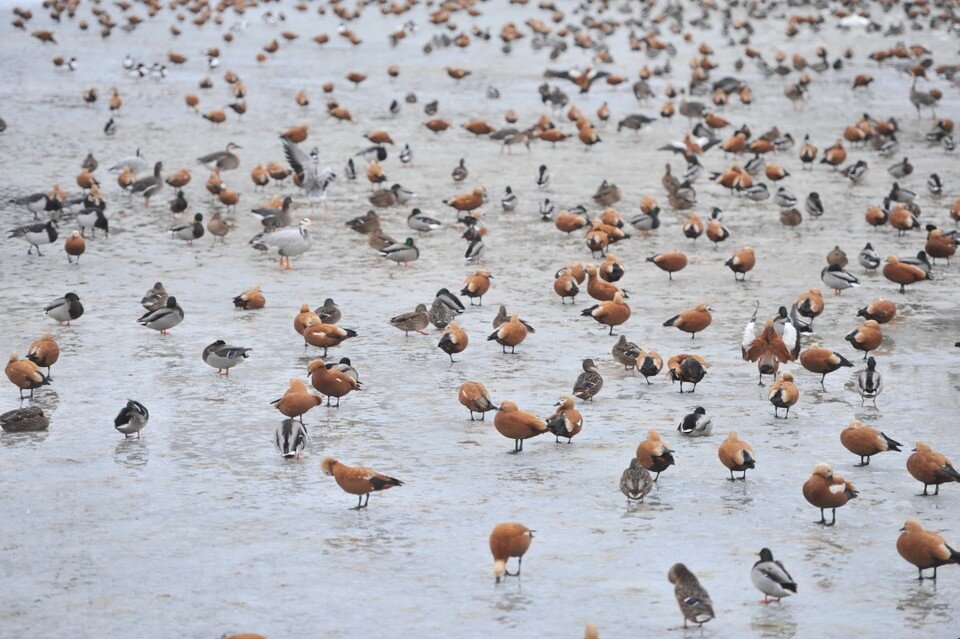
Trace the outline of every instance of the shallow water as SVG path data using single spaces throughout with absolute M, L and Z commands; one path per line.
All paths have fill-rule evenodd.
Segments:
M 423 104 L 437 97 L 441 115 L 458 125 L 476 116 L 495 123 L 512 106 L 527 123 L 543 112 L 536 90 L 543 67 L 589 62 L 580 49 L 551 64 L 524 39 L 505 57 L 496 41 L 422 55 L 420 48 L 435 31 L 417 9 L 418 33 L 391 50 L 385 35 L 404 19 L 367 12 L 352 27 L 365 41 L 353 49 L 334 36 L 337 20 L 288 9 L 284 27 L 268 26 L 251 10 L 246 31 L 224 50 L 214 89 L 201 93 L 195 85 L 207 73 L 200 50 L 221 42 L 212 23 L 168 41 L 169 14 L 107 40 L 60 25 L 61 46 L 44 48 L 4 20 L 0 28 L 0 114 L 10 126 L 0 137 L 1 199 L 72 182 L 88 150 L 106 166 L 141 146 L 149 159 L 192 169 L 191 212 L 212 212 L 195 158 L 234 141 L 243 146 L 241 168 L 225 177 L 242 195 L 237 231 L 222 245 L 204 237 L 191 248 L 169 237 L 168 186 L 150 210 L 123 197 L 104 168 L 111 238 L 91 240 L 79 267 L 66 264 L 60 245 L 28 259 L 22 242 L 0 242 L 3 264 L 0 343 L 20 353 L 44 330 L 53 330 L 63 351 L 52 385 L 34 399 L 53 416 L 48 433 L 0 435 L 3 521 L 0 615 L 5 636 L 218 636 L 225 631 L 254 630 L 270 636 L 576 636 L 590 620 L 609 638 L 674 628 L 681 621 L 666 574 L 671 563 L 684 561 L 712 594 L 718 618 L 704 632 L 718 636 L 917 635 L 958 624 L 956 569 L 941 569 L 939 586 L 912 581 L 916 572 L 895 553 L 898 530 L 909 516 L 960 544 L 956 485 L 927 500 L 904 468 L 906 453 L 880 454 L 866 470 L 839 444 L 839 430 L 858 417 L 911 447 L 918 439 L 958 456 L 956 359 L 958 279 L 953 265 L 901 296 L 889 281 L 856 265 L 856 253 L 869 240 L 882 256 L 915 254 L 924 237 L 869 229 L 861 216 L 888 191 L 887 161 L 868 149 L 850 149 L 850 161 L 866 158 L 872 171 L 858 188 L 823 168 L 802 172 L 795 150 L 770 158 L 793 173 L 786 186 L 801 198 L 818 189 L 828 208 L 823 220 L 784 230 L 773 204 L 747 205 L 701 179 L 696 210 L 703 220 L 718 205 L 733 236 L 720 249 L 684 238 L 659 182 L 664 162 L 682 163 L 656 148 L 683 135 L 685 121 L 661 121 L 639 134 L 615 132 L 615 122 L 631 112 L 655 113 L 662 99 L 638 108 L 627 84 L 572 97 L 589 117 L 607 100 L 614 117 L 598 129 L 603 142 L 587 153 L 575 142 L 501 156 L 497 145 L 454 128 L 437 137 L 423 129 Z M 759 28 L 754 45 L 807 55 L 824 42 L 834 58 L 848 42 L 865 43 L 844 70 L 815 76 L 807 109 L 792 112 L 778 79 L 763 79 L 750 63 L 742 74 L 758 97 L 754 107 L 730 106 L 723 115 L 759 134 L 773 124 L 824 149 L 864 112 L 900 120 L 902 152 L 917 168 L 905 184 L 918 192 L 926 220 L 945 226 L 960 174 L 953 157 L 922 142 L 930 121 L 917 119 L 907 99 L 908 79 L 866 61 L 866 51 L 891 44 L 876 34 L 844 33 L 834 28 L 784 44 L 781 20 Z M 661 200 L 664 226 L 617 245 L 634 316 L 620 331 L 664 355 L 695 351 L 712 365 L 695 395 L 681 394 L 661 377 L 650 387 L 623 371 L 608 355 L 615 339 L 579 313 L 591 300 L 561 307 L 550 284 L 558 267 L 590 257 L 579 233 L 567 238 L 539 220 L 537 205 L 545 195 L 564 206 L 586 203 L 603 178 L 617 183 L 625 195 L 617 210 L 631 218 L 644 192 Z M 788 420 L 775 420 L 753 365 L 739 359 L 739 336 L 758 299 L 767 315 L 819 282 L 824 256 L 835 243 L 844 247 L 863 286 L 828 299 L 814 338 L 855 359 L 842 337 L 859 325 L 855 310 L 884 295 L 901 305 L 876 356 L 887 386 L 876 407 L 861 408 L 854 381 L 861 365 L 828 376 L 824 392 L 815 376 L 792 365 L 803 395 Z M 247 176 L 257 161 L 283 160 L 277 132 L 302 121 L 311 124 L 310 145 L 339 173 L 327 211 L 300 209 L 314 218 L 315 246 L 286 273 L 245 245 L 259 224 L 243 212 L 262 201 Z M 290 324 L 301 302 L 318 305 L 328 295 L 344 309 L 341 323 L 361 335 L 330 354 L 353 359 L 365 389 L 307 415 L 312 440 L 301 462 L 283 462 L 271 444 L 279 414 L 269 405 L 318 351 L 305 352 Z M 342 222 L 368 209 L 366 181 L 345 182 L 342 164 L 374 127 L 414 146 L 415 168 L 402 170 L 394 152 L 384 165 L 389 177 L 419 193 L 413 204 L 448 224 L 442 231 L 416 239 L 422 257 L 408 270 L 386 264 Z M 386 321 L 470 274 L 454 217 L 441 199 L 483 184 L 489 193 L 486 267 L 496 276 L 483 304 L 460 317 L 473 342 L 453 367 L 436 347 L 439 335 L 404 337 Z M 471 424 L 455 396 L 461 382 L 481 380 L 495 397 L 544 415 L 572 385 L 584 356 L 600 362 L 606 387 L 583 411 L 587 425 L 571 446 L 533 439 L 518 456 L 488 422 Z M 616 482 L 649 428 L 659 428 L 678 457 L 645 504 L 627 509 Z M 862 491 L 829 530 L 819 528 L 799 489 L 818 461 L 828 461 Z M 499 521 L 521 521 L 537 532 L 521 578 L 494 587 L 486 535 Z M 406 481 L 360 511 L 319 468 L 323 455 L 375 468 Z M 760 547 L 769 546 L 799 582 L 799 594 L 779 606 L 759 606 L 748 572 Z M 187 319 L 166 338 L 137 325 L 140 296 L 159 278 L 183 305 Z M 202 110 L 228 104 L 224 69 L 236 70 L 250 90 L 248 115 L 215 129 L 183 107 L 184 93 L 200 92 Z M 537 327 L 512 357 L 484 340 L 500 302 Z M 715 449 L 733 428 L 754 446 L 759 462 L 745 483 L 728 481 Z M 161 82 L 128 80 L 120 71 L 124 53 L 151 63 L 172 49 L 191 57 Z M 255 350 L 229 378 L 216 377 L 199 357 L 204 346 L 220 338 Z M 152 414 L 142 440 L 123 441 L 110 424 L 127 396 L 146 403 Z M 714 324 L 694 341 L 661 322 L 706 298 L 716 310 Z M 706 36 L 727 70 L 737 53 L 724 47 L 715 29 L 679 47 L 671 82 L 683 85 L 695 46 Z M 78 292 L 88 312 L 72 326 L 57 328 L 42 307 L 67 291 Z M 713 437 L 683 441 L 673 428 L 697 404 L 705 407 L 716 425 Z M 623 30 L 611 39 L 616 71 L 633 79 L 642 64 L 663 64 L 627 50 Z M 359 124 L 336 124 L 324 114 L 320 84 L 328 78 Z M 746 244 L 757 249 L 758 266 L 741 285 L 722 265 L 733 250 Z M 534 10 L 497 1 L 475 22 L 496 32 L 508 17 L 519 24 Z M 691 262 L 672 283 L 644 257 L 678 247 Z M 255 313 L 234 311 L 230 299 L 255 283 L 262 284 L 268 307 Z M 116 137 L 103 137 L 108 89 L 118 85 L 125 101 Z M 302 35 L 259 67 L 254 53 L 284 28 Z M 904 34 L 943 54 L 957 45 L 940 31 Z M 387 234 L 404 239 L 407 208 L 380 211 Z M 56 52 L 81 59 L 75 74 L 55 74 L 48 59 Z M 501 214 L 498 200 L 509 183 L 522 199 L 516 214 Z M 421 101 L 390 118 L 385 107 L 411 89 Z M 950 191 L 934 202 L 923 184 L 934 170 Z M 554 174 L 549 193 L 537 192 L 534 180 L 541 162 Z M 866 68 L 877 80 L 853 97 L 849 81 Z M 441 70 L 448 65 L 469 67 L 474 74 L 456 86 Z M 714 150 L 704 157 L 707 170 L 721 170 L 734 161 Z M 941 81 L 943 116 L 956 112 L 956 94 Z M 3 205 L 8 227 L 29 221 L 29 213 Z M 465 156 L 470 178 L 454 185 L 449 171 Z M 355 91 L 341 78 L 349 69 L 371 76 Z M 292 97 L 303 87 L 312 95 L 309 111 L 297 108 Z M 81 104 L 82 88 L 100 88 L 96 108 Z M 0 410 L 18 407 L 14 388 L 7 385 Z M 308 39 L 322 30 L 333 37 L 323 50 Z M 485 98 L 488 83 L 503 91 L 501 100 Z M 400 64 L 400 78 L 386 79 L 388 63 Z M 667 79 L 650 82 L 661 95 Z

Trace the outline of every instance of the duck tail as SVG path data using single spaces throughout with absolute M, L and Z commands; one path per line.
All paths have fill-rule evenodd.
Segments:
M 946 463 L 943 468 L 944 472 L 949 476 L 953 478 L 954 481 L 960 481 L 960 474 L 950 463 Z
M 581 311 L 581 316 L 592 316 L 593 311 L 597 309 L 600 305 L 595 305 Z
M 674 326 L 675 321 L 681 316 L 677 315 L 669 319 L 664 322 L 662 326 L 667 327 Z
M 497 339 L 499 331 L 499 329 L 497 329 L 487 337 L 487 341 L 493 341 Z
M 742 454 L 744 458 L 743 466 L 751 469 L 755 469 L 755 461 L 752 457 L 748 451 L 744 450 Z
M 357 336 L 357 332 L 351 329 L 347 329 L 345 328 L 343 329 L 349 339 Z
M 667 450 L 660 457 L 666 462 L 667 466 L 676 465 L 675 460 L 673 456 L 673 451 Z
M 837 353 L 837 355 L 840 360 L 840 366 L 843 367 L 852 367 L 854 366 L 852 362 L 851 362 L 841 354 Z
M 902 444 L 890 438 L 881 432 L 880 434 L 886 443 L 890 451 L 901 452 L 901 448 Z
M 565 436 L 565 419 L 563 413 L 557 413 L 546 420 L 546 426 L 549 431 L 556 436 Z

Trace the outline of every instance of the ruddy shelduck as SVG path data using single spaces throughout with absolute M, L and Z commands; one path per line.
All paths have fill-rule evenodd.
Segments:
M 814 468 L 811 476 L 804 484 L 802 490 L 804 498 L 812 505 L 820 509 L 821 513 L 821 519 L 815 523 L 826 526 L 833 526 L 836 522 L 836 509 L 845 505 L 859 494 L 856 488 L 842 477 L 835 474 L 830 466 L 825 463 L 817 463 Z M 828 523 L 825 518 L 825 509 L 832 509 L 832 521 Z

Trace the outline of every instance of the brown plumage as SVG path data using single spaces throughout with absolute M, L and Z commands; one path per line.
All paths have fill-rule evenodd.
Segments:
M 688 261 L 686 255 L 678 251 L 663 253 L 647 258 L 646 261 L 654 263 L 658 268 L 669 273 L 669 277 L 672 281 L 672 273 L 680 271 L 686 266 Z
M 864 360 L 868 356 L 869 352 L 874 350 L 879 347 L 884 338 L 883 334 L 878 322 L 874 320 L 866 320 L 858 329 L 848 334 L 845 339 L 856 349 L 864 352 Z
M 808 371 L 822 375 L 821 384 L 823 384 L 826 375 L 840 369 L 842 367 L 853 367 L 853 364 L 842 355 L 828 348 L 821 347 L 819 343 L 814 343 L 800 354 L 799 360 L 802 367 Z
M 59 345 L 49 332 L 44 332 L 40 338 L 31 343 L 26 355 L 26 359 L 33 363 L 38 367 L 47 369 L 47 378 L 52 380 L 50 377 L 51 367 L 58 361 L 60 353 Z
M 316 406 L 322 405 L 324 400 L 322 396 L 311 394 L 304 383 L 298 379 L 291 379 L 288 388 L 280 399 L 271 402 L 284 416 L 291 418 L 299 418 L 301 425 L 303 422 L 302 415 Z
M 319 348 L 323 348 L 323 356 L 327 356 L 327 351 L 329 347 L 337 346 L 345 340 L 357 336 L 355 331 L 330 324 L 323 324 L 320 320 L 311 318 L 307 322 L 302 334 L 306 343 Z
M 368 505 L 370 493 L 386 490 L 395 486 L 402 486 L 403 482 L 394 478 L 364 467 L 350 467 L 331 457 L 324 457 L 321 466 L 322 472 L 327 475 L 332 475 L 338 485 L 344 492 L 358 496 L 358 505 L 353 509 L 358 510 Z
M 555 436 L 557 444 L 560 437 L 566 437 L 569 444 L 572 438 L 581 432 L 583 425 L 583 419 L 581 414 L 575 407 L 575 398 L 568 396 L 563 396 L 560 401 L 556 404 L 557 408 L 555 412 L 546 419 L 547 427 Z
M 607 301 L 603 301 L 589 308 L 585 309 L 581 312 L 581 316 L 589 316 L 599 323 L 609 327 L 609 334 L 613 335 L 613 327 L 621 325 L 627 321 L 631 314 L 631 309 L 623 299 L 623 294 L 618 290 L 614 295 L 612 300 Z
M 523 440 L 540 435 L 548 430 L 544 420 L 528 412 L 519 410 L 516 403 L 512 401 L 502 401 L 494 420 L 494 425 L 497 431 L 503 436 L 514 440 L 515 447 L 513 452 L 517 453 L 523 451 Z
M 74 230 L 64 243 L 64 249 L 68 256 L 68 262 L 72 262 L 72 257 L 77 257 L 77 263 L 79 263 L 79 257 L 85 252 L 86 244 L 84 238 L 80 235 L 79 231 Z
M 467 277 L 461 289 L 460 294 L 466 296 L 470 299 L 471 306 L 474 305 L 473 300 L 477 299 L 479 305 L 482 305 L 482 298 L 490 288 L 492 276 L 487 269 L 479 269 L 472 275 Z
M 821 519 L 815 523 L 827 526 L 833 526 L 836 522 L 836 509 L 843 506 L 858 495 L 858 491 L 852 484 L 833 472 L 832 468 L 828 464 L 818 463 L 814 468 L 811 477 L 804 483 L 802 491 L 804 498 L 812 505 L 820 509 L 821 513 Z M 828 523 L 825 518 L 825 509 L 832 509 L 832 521 Z
M 730 431 L 724 442 L 722 442 L 718 450 L 718 456 L 721 462 L 730 472 L 730 480 L 732 481 L 736 479 L 745 480 L 746 470 L 755 468 L 755 464 L 756 458 L 751 445 L 747 442 L 740 439 L 736 431 Z M 734 471 L 743 473 L 739 479 L 734 477 Z
M 518 314 L 513 314 L 508 321 L 500 325 L 487 339 L 489 341 L 495 341 L 502 346 L 503 353 L 506 353 L 506 347 L 511 347 L 511 354 L 515 354 L 515 347 L 524 341 L 528 333 L 528 325 L 520 320 Z
M 484 202 L 486 198 L 486 190 L 482 187 L 477 187 L 470 193 L 459 195 L 444 201 L 445 204 L 459 211 L 472 211 L 481 206 Z
M 12 353 L 5 368 L 5 373 L 11 383 L 18 387 L 22 399 L 24 390 L 30 390 L 31 398 L 35 389 L 50 383 L 49 377 L 40 372 L 39 367 L 31 361 L 25 359 L 21 360 L 16 353 Z
M 232 299 L 236 308 L 240 308 L 246 310 L 256 310 L 265 307 L 265 299 L 261 292 L 260 286 L 255 286 L 238 296 Z
M 929 485 L 935 485 L 934 495 L 938 495 L 940 484 L 960 481 L 960 474 L 946 456 L 934 451 L 927 442 L 918 442 L 915 447 L 906 464 L 908 472 L 918 481 L 924 484 L 923 496 L 928 496 L 927 490 Z
M 460 327 L 459 323 L 455 321 L 451 321 L 444 329 L 443 335 L 437 346 L 450 356 L 451 362 L 455 362 L 453 355 L 464 351 L 467 347 L 469 343 L 469 338 L 467 332 Z
M 894 255 L 889 255 L 882 271 L 885 278 L 900 285 L 900 292 L 904 293 L 907 285 L 930 278 L 925 271 L 914 265 L 902 262 Z
M 466 382 L 458 389 L 458 401 L 470 411 L 470 420 L 475 422 L 474 413 L 480 413 L 479 421 L 484 421 L 485 413 L 491 411 L 499 409 L 490 398 L 489 393 L 484 385 L 478 382 Z
M 520 523 L 500 523 L 495 526 L 489 538 L 489 546 L 494 559 L 494 571 L 496 584 L 506 576 L 520 576 L 522 557 L 530 547 L 533 537 L 533 532 Z M 509 573 L 506 568 L 506 564 L 511 557 L 518 557 L 517 572 Z
M 878 429 L 870 427 L 858 420 L 853 420 L 840 434 L 841 443 L 847 450 L 860 457 L 860 463 L 856 466 L 864 466 L 869 465 L 871 457 L 882 452 L 890 451 L 899 452 L 901 444 L 889 438 Z
M 898 553 L 907 561 L 917 567 L 920 582 L 926 578 L 936 580 L 937 568 L 944 565 L 955 564 L 960 564 L 960 552 L 947 544 L 942 536 L 934 532 L 924 530 L 918 520 L 910 520 L 906 521 L 896 544 Z M 924 577 L 923 570 L 933 568 L 933 577 Z
M 569 269 L 563 268 L 556 275 L 553 284 L 554 291 L 561 297 L 562 304 L 565 304 L 565 299 L 570 298 L 575 304 L 575 296 L 580 292 L 575 278 L 570 273 Z
M 319 316 L 311 310 L 309 304 L 301 304 L 299 313 L 294 317 L 294 327 L 298 334 L 302 335 L 306 327 L 311 320 L 320 321 Z
M 768 397 L 770 402 L 775 406 L 775 418 L 779 417 L 778 411 L 781 407 L 786 409 L 784 420 L 788 417 L 790 407 L 796 404 L 799 399 L 799 391 L 794 381 L 793 374 L 786 372 L 770 386 Z
M 756 263 L 756 258 L 754 250 L 750 247 L 744 247 L 735 252 L 731 258 L 725 264 L 735 273 L 735 280 L 744 280 L 746 273 L 753 269 Z M 738 273 L 741 277 L 737 277 Z
M 706 303 L 702 302 L 692 309 L 687 310 L 665 321 L 662 326 L 669 327 L 674 327 L 684 332 L 691 334 L 691 339 L 694 339 L 696 334 L 706 329 L 712 323 L 712 317 L 711 310 Z
M 658 480 L 659 474 L 663 472 L 672 465 L 676 465 L 673 456 L 673 451 L 662 441 L 659 431 L 652 429 L 648 431 L 647 439 L 641 442 L 638 446 L 636 452 L 636 458 L 640 460 L 641 465 L 650 472 L 655 472 L 654 483 Z
M 875 301 L 863 308 L 859 309 L 857 315 L 866 319 L 873 320 L 880 324 L 885 324 L 895 317 L 897 310 L 896 305 L 890 301 L 882 298 Z
M 321 393 L 327 396 L 327 406 L 331 406 L 331 397 L 335 397 L 337 401 L 335 408 L 340 406 L 340 398 L 355 390 L 359 390 L 360 384 L 353 376 L 333 368 L 327 368 L 324 359 L 315 359 L 308 363 L 307 372 L 310 377 L 312 386 Z
M 742 357 L 745 361 L 756 362 L 760 378 L 759 385 L 763 385 L 762 380 L 763 375 L 776 375 L 780 365 L 796 358 L 780 336 L 777 334 L 772 319 L 767 319 L 763 331 L 752 340 L 748 345 L 741 344 Z

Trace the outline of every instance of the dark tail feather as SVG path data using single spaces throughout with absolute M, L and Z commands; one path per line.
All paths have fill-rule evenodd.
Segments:
M 595 305 L 593 306 L 588 308 L 581 311 L 581 315 L 584 316 L 591 316 L 593 311 L 598 308 L 599 305 Z
M 559 414 L 552 417 L 546 421 L 547 429 L 556 436 L 564 436 L 565 430 L 565 420 L 563 414 Z
M 381 478 L 379 477 L 370 478 L 370 482 L 375 492 L 376 491 L 382 490 L 386 487 L 391 486 L 402 486 L 403 482 L 397 479 L 390 477 Z
M 677 315 L 676 315 L 665 321 L 663 324 L 664 327 L 673 326 L 675 321 L 681 316 Z
M 347 333 L 347 337 L 353 338 L 352 337 L 357 337 L 357 333 L 354 330 L 350 329 L 342 329 Z
M 755 469 L 755 461 L 752 457 L 748 451 L 743 451 L 744 462 L 743 465 L 748 468 Z
M 672 451 L 667 450 L 661 455 L 661 459 L 662 459 L 666 462 L 668 466 L 671 465 L 676 465 L 673 455 Z
M 890 451 L 900 452 L 902 444 L 890 438 L 881 432 L 881 436 L 887 444 Z
M 944 472 L 949 476 L 954 478 L 954 480 L 960 481 L 960 473 L 953 466 L 948 463 L 946 463 L 943 468 Z
M 948 545 L 946 546 L 950 554 L 952 559 L 955 564 L 960 564 L 960 553 Z
M 492 341 L 496 340 L 499 332 L 499 330 L 500 329 L 496 330 L 487 337 L 487 341 Z
M 842 355 L 838 353 L 836 353 L 838 357 L 840 360 L 840 366 L 843 367 L 852 367 L 854 366 L 852 362 L 851 362 Z

